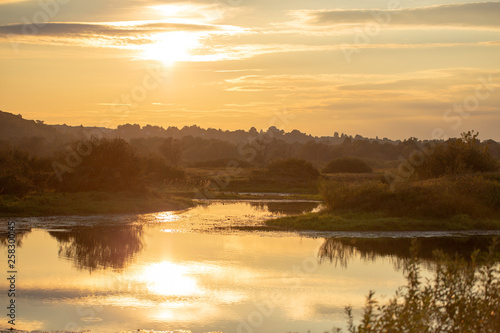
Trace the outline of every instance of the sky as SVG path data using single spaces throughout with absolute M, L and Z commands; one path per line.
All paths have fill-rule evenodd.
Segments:
M 55 124 L 115 127 L 120 124 L 131 123 L 181 127 L 195 125 L 229 130 L 276 127 L 289 131 L 295 129 L 318 136 L 329 136 L 337 132 L 353 135 L 399 139 L 414 137 L 425 139 L 455 137 L 468 130 L 479 131 L 481 139 L 500 139 L 500 2 L 485 2 L 442 0 L 209 0 L 191 1 L 128 0 L 0 0 L 0 110 Z

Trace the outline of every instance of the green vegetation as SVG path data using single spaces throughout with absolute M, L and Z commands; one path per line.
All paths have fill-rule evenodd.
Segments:
M 329 162 L 323 170 L 322 169 L 323 173 L 369 173 L 373 172 L 372 168 L 361 159 L 352 157 L 344 157 L 342 158 L 335 159 Z
M 287 217 L 266 222 L 268 226 L 298 229 L 329 230 L 437 230 L 500 229 L 500 173 L 490 171 L 498 169 L 498 163 L 487 153 L 487 149 L 478 143 L 477 134 L 470 132 L 463 134 L 462 139 L 449 142 L 437 147 L 431 155 L 417 169 L 417 175 L 411 179 L 401 180 L 390 184 L 381 177 L 366 175 L 347 175 L 333 176 L 320 182 L 319 190 L 326 207 L 325 212 L 293 217 Z
M 451 139 L 444 144 L 436 146 L 432 151 L 415 169 L 415 176 L 419 179 L 435 178 L 450 175 L 457 175 L 478 172 L 493 172 L 498 170 L 500 165 L 488 152 L 488 145 L 481 144 L 477 137 L 479 134 L 472 131 L 462 134 L 462 139 Z
M 474 229 L 491 230 L 500 230 L 500 174 L 485 174 L 483 175 L 467 175 L 411 182 L 400 184 L 392 188 L 381 180 L 374 177 L 344 177 L 321 181 L 320 192 L 326 207 L 325 212 L 288 217 L 267 221 L 269 226 L 300 230 L 363 231 L 458 230 L 470 230 Z
M 422 277 L 420 271 L 420 262 L 416 257 L 417 250 L 413 250 L 412 259 L 405 262 L 404 268 L 407 285 L 399 289 L 395 296 L 382 306 L 375 300 L 373 291 L 369 292 L 360 325 L 355 325 L 351 307 L 345 308 L 348 319 L 348 332 L 352 333 L 413 332 L 477 332 L 492 333 L 497 332 L 500 325 L 500 270 L 498 264 L 499 258 L 497 248 L 498 242 L 495 240 L 486 254 L 481 254 L 477 251 L 473 253 L 471 260 L 467 261 L 459 256 L 451 257 L 439 252 L 435 253 L 437 264 L 435 275 L 432 281 L 425 281 Z M 336 331 L 341 332 L 341 328 Z
M 464 214 L 476 218 L 500 218 L 500 182 L 496 174 L 490 175 L 467 175 L 403 183 L 399 183 L 392 187 L 380 180 L 348 183 L 335 180 L 321 182 L 320 192 L 328 209 L 332 212 L 376 212 L 395 217 L 426 218 L 445 218 Z
M 109 214 L 144 213 L 184 209 L 194 205 L 190 199 L 165 193 L 154 191 L 149 191 L 141 193 L 125 192 L 102 192 L 93 191 L 89 192 L 79 192 L 73 193 L 53 192 L 35 193 L 20 197 L 9 195 L 0 196 L 0 217 L 28 216 L 82 215 Z
M 311 163 L 304 160 L 296 159 L 286 159 L 275 161 L 269 164 L 267 168 L 267 172 L 269 176 L 274 177 L 280 177 L 289 180 L 309 181 L 318 179 L 320 175 L 319 171 L 314 167 Z
M 326 212 L 312 213 L 296 216 L 290 216 L 266 221 L 266 225 L 270 227 L 276 227 L 288 230 L 306 230 L 329 231 L 442 231 L 477 230 L 500 230 L 500 219 L 475 219 L 465 215 L 458 215 L 447 218 L 425 218 L 393 217 L 378 213 L 366 213 L 362 212 L 354 213 L 347 213 L 336 215 Z

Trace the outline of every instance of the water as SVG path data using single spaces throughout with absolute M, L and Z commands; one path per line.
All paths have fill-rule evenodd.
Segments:
M 476 247 L 486 247 L 485 237 L 471 233 L 447 235 L 432 233 L 296 233 L 262 230 L 263 221 L 272 217 L 318 210 L 319 202 L 273 201 L 213 201 L 183 212 L 133 215 L 34 218 L 16 219 L 18 232 L 17 330 L 56 330 L 106 332 L 135 331 L 139 329 L 161 331 L 220 332 L 321 332 L 345 326 L 344 307 L 349 304 L 359 311 L 369 290 L 376 290 L 378 296 L 385 295 L 391 296 L 404 281 L 401 264 L 407 257 L 412 237 L 419 237 L 422 245 L 421 258 L 429 264 L 423 273 L 430 275 L 432 270 L 431 250 L 439 248 L 449 252 L 459 251 L 466 256 Z M 2 257 L 6 259 L 7 251 L 4 243 L 0 248 Z M 0 323 L 2 330 L 9 327 L 5 316 Z M 7 284 L 2 277 L 0 285 L 1 290 L 7 290 Z M 2 292 L 1 304 L 7 304 L 6 292 Z M 2 272 L 6 271 L 6 261 L 2 259 Z

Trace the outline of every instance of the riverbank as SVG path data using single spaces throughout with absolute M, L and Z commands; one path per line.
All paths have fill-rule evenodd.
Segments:
M 323 181 L 320 185 L 320 193 L 326 207 L 324 212 L 299 216 L 284 217 L 276 220 L 267 221 L 266 226 L 300 230 L 337 231 L 407 231 L 500 230 L 500 178 L 498 173 L 481 175 L 467 175 L 389 184 L 382 179 L 341 176 Z
M 337 215 L 326 212 L 312 213 L 303 215 L 284 217 L 267 221 L 265 226 L 290 230 L 338 231 L 454 231 L 477 230 L 500 230 L 500 219 L 489 218 L 485 219 L 475 219 L 465 215 L 458 215 L 446 218 L 419 218 L 397 217 L 384 216 L 376 213 L 348 213 L 341 215 Z
M 0 196 L 0 217 L 22 217 L 45 216 L 72 215 L 119 214 L 148 213 L 163 211 L 168 211 L 185 209 L 195 205 L 191 199 L 183 196 L 174 195 L 170 193 L 154 192 L 150 191 L 144 192 L 94 192 L 77 192 L 73 193 L 63 192 L 50 192 L 29 194 L 23 197 L 18 197 L 10 195 L 6 195 Z

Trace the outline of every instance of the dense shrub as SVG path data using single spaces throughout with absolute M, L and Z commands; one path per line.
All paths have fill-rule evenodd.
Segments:
M 37 189 L 44 189 L 46 185 L 46 181 L 49 176 L 51 171 L 50 162 L 49 158 L 31 157 L 27 153 L 17 150 L 6 149 L 1 151 L 0 152 L 0 194 L 6 194 L 23 195 L 28 193 Z
M 162 158 L 156 155 L 154 155 L 139 159 L 140 163 L 141 171 L 143 178 L 146 182 L 154 182 L 156 183 L 164 181 L 170 181 L 181 180 L 185 178 L 185 172 L 182 170 L 169 164 Z
M 359 325 L 355 325 L 351 307 L 346 308 L 348 319 L 348 329 L 349 333 L 416 332 L 470 332 L 497 333 L 500 326 L 500 270 L 498 264 L 498 253 L 496 249 L 498 243 L 494 241 L 483 261 L 479 263 L 479 255 L 477 251 L 472 255 L 472 260 L 468 261 L 457 256 L 453 258 L 436 252 L 437 266 L 433 281 L 425 281 L 420 274 L 420 262 L 413 255 L 413 259 L 406 261 L 404 266 L 407 285 L 399 289 L 395 296 L 382 306 L 374 298 L 374 292 L 370 291 L 365 305 L 363 317 Z M 337 332 L 343 331 L 338 328 Z
M 140 170 L 139 165 L 139 161 L 132 147 L 122 139 L 93 139 L 76 142 L 75 149 L 79 146 L 88 148 L 90 155 L 81 157 L 80 163 L 73 168 L 72 172 L 65 174 L 65 179 L 61 182 L 56 181 L 53 183 L 59 190 L 72 192 L 81 191 L 93 191 L 97 190 L 114 191 L 118 191 L 135 188 L 138 184 L 138 179 Z M 59 159 L 63 160 L 64 156 Z
M 498 163 L 488 152 L 488 146 L 481 144 L 477 138 L 479 133 L 469 132 L 462 134 L 462 139 L 451 139 L 445 143 L 436 146 L 433 150 L 415 169 L 415 175 L 421 179 L 436 178 L 445 175 L 454 175 L 467 173 L 496 171 L 499 167 Z
M 283 160 L 278 160 L 274 161 L 268 165 L 267 170 L 268 175 L 272 177 L 278 177 L 298 180 L 303 181 L 316 180 L 320 175 L 319 171 L 314 167 L 311 163 L 304 160 L 296 159 L 285 159 Z
M 366 164 L 362 159 L 351 157 L 343 157 L 330 161 L 327 165 L 322 171 L 325 173 L 370 173 L 373 171 L 371 167 Z

